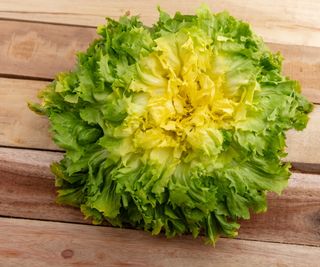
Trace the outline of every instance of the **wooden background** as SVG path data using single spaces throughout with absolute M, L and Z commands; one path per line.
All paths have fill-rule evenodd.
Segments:
M 236 0 L 209 1 L 208 5 L 215 11 L 228 10 L 235 16 L 250 22 L 256 32 L 260 34 L 274 51 L 279 51 L 285 56 L 284 73 L 300 81 L 303 87 L 303 94 L 315 103 L 315 109 L 311 116 L 310 122 L 305 132 L 288 132 L 288 160 L 293 163 L 293 173 L 288 189 L 280 196 L 268 194 L 269 209 L 267 213 L 253 216 L 251 220 L 242 222 L 239 238 L 233 240 L 221 238 L 215 248 L 204 245 L 201 239 L 195 240 L 188 236 L 167 240 L 163 237 L 153 237 L 141 231 L 89 225 L 77 209 L 59 206 L 54 203 L 55 196 L 54 181 L 48 166 L 54 160 L 59 160 L 63 154 L 51 141 L 47 131 L 47 120 L 31 113 L 26 106 L 26 100 L 36 100 L 37 91 L 53 80 L 55 73 L 72 69 L 75 61 L 75 52 L 83 49 L 96 37 L 95 26 L 104 23 L 104 16 L 117 18 L 128 10 L 133 14 L 139 14 L 145 23 L 152 24 L 157 18 L 156 4 L 171 13 L 178 10 L 192 14 L 202 1 L 143 1 L 57 0 L 53 1 L 33 0 L 0 0 L 0 266 L 202 266 L 320 266 L 320 93 L 320 0 L 294 0 L 273 1 L 257 0 L 242 1 Z

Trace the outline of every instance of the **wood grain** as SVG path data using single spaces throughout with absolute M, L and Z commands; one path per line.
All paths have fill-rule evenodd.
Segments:
M 227 10 L 234 16 L 249 22 L 253 27 L 256 32 L 264 37 L 266 41 L 285 44 L 320 46 L 320 23 L 319 18 L 320 2 L 316 0 L 300 1 L 292 0 L 276 1 L 252 0 L 245 1 L 231 0 L 220 0 L 210 1 L 196 0 L 192 1 L 186 0 L 179 1 L 163 0 L 160 2 L 157 0 L 148 0 L 150 1 L 138 0 L 133 1 L 127 0 L 115 1 L 107 0 L 103 1 L 97 0 L 91 0 L 89 5 L 86 0 L 77 0 L 73 1 L 63 0 L 58 0 L 48 3 L 47 1 L 37 0 L 22 1 L 18 0 L 2 0 L 0 3 L 0 17 L 13 19 L 52 22 L 65 24 L 84 25 L 96 26 L 103 23 L 106 16 L 117 18 L 129 10 L 134 15 L 139 14 L 144 22 L 150 25 L 158 18 L 158 13 L 156 7 L 160 4 L 161 8 L 172 14 L 178 10 L 184 13 L 194 14 L 197 8 L 203 3 L 209 5 L 215 12 Z
M 67 71 L 73 68 L 75 61 L 75 53 L 79 50 L 84 50 L 88 45 L 96 36 L 95 30 L 83 27 L 60 26 L 49 24 L 34 23 L 11 21 L 0 21 L 0 74 L 30 76 L 40 78 L 53 78 L 58 72 Z
M 75 52 L 85 50 L 87 46 L 96 36 L 95 29 L 58 25 L 0 20 L 0 74 L 50 79 L 54 78 L 57 73 L 73 69 L 75 61 Z M 314 56 L 320 53 L 320 47 L 313 47 L 293 45 L 274 44 L 270 43 L 269 45 L 272 50 L 281 52 L 285 58 L 283 67 L 285 75 L 300 81 L 303 89 L 303 92 L 308 98 L 316 103 L 320 103 L 320 90 L 318 85 L 320 84 L 320 57 Z
M 30 150 L 22 148 L 57 149 L 50 139 L 47 120 L 27 111 L 26 100 L 35 100 L 36 92 L 48 83 L 27 79 L 50 80 L 59 72 L 73 69 L 75 61 L 75 51 L 84 50 L 96 36 L 95 27 L 104 23 L 105 15 L 117 18 L 129 10 L 133 14 L 140 14 L 143 21 L 150 26 L 157 18 L 157 0 L 88 1 L 84 0 L 69 1 L 65 0 L 48 1 L 38 0 L 1 0 L 0 5 L 0 76 L 20 79 L 0 78 L 0 146 L 11 146 L 16 148 L 0 148 L 0 266 L 162 266 L 300 266 L 319 266 L 320 244 L 320 174 L 294 173 L 288 187 L 281 196 L 268 194 L 268 213 L 253 215 L 250 221 L 242 221 L 239 239 L 221 239 L 215 248 L 203 245 L 201 239 L 194 240 L 188 236 L 167 240 L 163 237 L 153 237 L 142 231 L 92 226 L 84 220 L 78 209 L 55 204 L 55 193 L 54 180 L 49 168 L 50 162 L 61 160 L 62 152 Z M 302 84 L 303 94 L 315 103 L 320 104 L 320 15 L 320 0 L 299 1 L 293 0 L 276 1 L 254 0 L 243 1 L 233 0 L 206 1 L 214 11 L 228 10 L 235 16 L 249 22 L 257 33 L 263 36 L 273 51 L 280 51 L 284 56 L 284 73 Z M 317 105 L 306 130 L 300 133 L 291 131 L 288 135 L 288 158 L 296 169 L 320 173 L 320 105 Z M 193 13 L 203 0 L 191 0 L 173 1 L 165 0 L 160 3 L 162 8 L 172 14 L 177 10 L 187 13 Z M 7 217 L 28 218 L 33 220 L 3 218 Z
M 51 140 L 48 130 L 48 123 L 46 118 L 36 115 L 28 109 L 26 101 L 36 101 L 36 96 L 39 89 L 44 87 L 47 83 L 39 81 L 12 79 L 0 78 L 0 96 L 2 104 L 0 111 L 0 145 L 5 146 L 45 149 L 59 149 Z M 287 134 L 288 154 L 287 160 L 294 163 L 317 164 L 313 167 L 320 172 L 320 129 L 319 125 L 320 115 L 320 106 L 316 105 L 314 110 L 310 117 L 310 121 L 306 129 L 303 132 L 291 131 Z M 300 165 L 298 169 L 303 168 L 308 171 L 308 165 Z
M 70 207 L 65 207 L 55 204 L 55 195 L 54 180 L 49 168 L 51 162 L 60 160 L 62 157 L 62 153 L 55 152 L 33 151 L 14 149 L 0 148 L 0 215 L 5 216 L 20 217 L 47 220 L 54 220 L 86 223 L 78 209 Z
M 69 207 L 60 206 L 55 204 L 55 190 L 53 177 L 49 170 L 49 164 L 53 161 L 57 161 L 62 157 L 62 153 L 54 152 L 37 151 L 21 149 L 0 148 L 0 216 L 11 216 L 15 217 L 36 219 L 83 223 L 89 223 L 83 220 L 79 210 Z M 270 193 L 268 199 L 269 207 L 268 213 L 252 215 L 251 221 L 243 221 L 240 230 L 239 238 L 244 239 L 258 240 L 302 244 L 320 246 L 320 175 L 302 174 L 294 173 L 291 180 L 288 189 L 280 196 Z
M 268 212 L 261 214 L 253 214 L 249 221 L 242 221 L 240 231 L 239 238 L 268 241 L 274 241 L 288 243 L 306 244 L 320 246 L 320 175 L 308 174 L 294 173 L 290 179 L 288 188 L 280 196 L 272 193 L 268 195 Z
M 57 149 L 51 140 L 48 130 L 48 123 L 46 118 L 37 115 L 29 110 L 27 106 L 27 101 L 37 101 L 37 92 L 48 84 L 48 82 L 25 80 L 0 78 L 0 97 L 1 101 L 0 116 L 0 144 L 5 146 L 28 147 L 36 148 Z
M 313 266 L 319 266 L 318 262 L 320 251 L 320 247 L 311 247 L 242 240 L 220 239 L 215 247 L 206 245 L 200 240 L 193 240 L 190 236 L 168 240 L 164 237 L 153 237 L 141 231 L 104 227 L 80 225 L 52 222 L 33 221 L 17 219 L 0 218 L 0 262 L 6 262 L 6 266 L 20 266 L 21 262 L 26 266 L 144 266 L 148 267 L 187 266 L 201 267 L 206 266 L 236 266 L 240 267 L 257 266 L 265 267 L 274 266 L 306 267 Z
M 320 128 L 319 124 L 320 120 L 320 105 L 316 105 L 313 112 L 311 113 L 309 122 L 306 128 L 302 131 L 296 132 L 298 131 L 290 130 L 287 134 L 287 154 L 288 152 L 287 160 L 291 162 L 301 163 L 316 164 L 320 164 Z M 320 168 L 318 168 L 318 172 L 320 173 Z M 313 167 L 316 168 L 316 166 Z
M 284 57 L 283 66 L 283 71 L 284 75 L 288 76 L 292 79 L 298 80 L 301 84 L 303 94 L 312 102 L 320 104 L 320 57 L 315 55 L 320 54 L 320 49 L 315 47 L 300 46 L 294 45 L 286 45 L 270 43 L 268 45 L 272 51 L 277 52 L 279 51 Z

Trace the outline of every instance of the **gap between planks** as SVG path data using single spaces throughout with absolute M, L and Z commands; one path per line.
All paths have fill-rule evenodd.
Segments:
M 195 240 L 189 236 L 180 237 L 169 240 L 162 236 L 153 237 L 141 231 L 71 224 L 52 222 L 34 221 L 19 219 L 0 218 L 0 259 L 10 266 L 24 262 L 24 266 L 37 266 L 41 265 L 60 266 L 64 264 L 70 265 L 117 266 L 196 266 L 237 266 L 241 267 L 254 266 L 317 266 L 320 247 L 314 247 L 232 239 L 219 239 L 215 247 L 205 245 L 201 239 Z
M 55 221 L 74 222 L 84 224 L 91 223 L 84 220 L 79 209 L 67 206 L 63 206 L 55 204 L 55 190 L 53 176 L 48 168 L 51 162 L 61 160 L 63 153 L 36 151 L 21 149 L 0 148 L 0 216 L 8 216 Z M 244 239 L 296 244 L 302 244 L 314 246 L 320 246 L 320 175 L 294 173 L 289 182 L 289 186 L 281 196 L 271 193 L 268 196 L 268 212 L 261 214 L 253 214 L 250 220 L 241 222 L 241 227 L 239 233 L 239 238 Z

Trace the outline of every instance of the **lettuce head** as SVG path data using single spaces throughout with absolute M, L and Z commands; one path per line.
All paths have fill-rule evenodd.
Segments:
M 279 193 L 287 186 L 290 165 L 281 161 L 285 154 L 285 132 L 292 128 L 302 130 L 306 125 L 312 106 L 300 93 L 299 83 L 281 75 L 281 55 L 272 53 L 258 36 L 253 33 L 249 25 L 232 17 L 226 12 L 214 14 L 206 8 L 200 8 L 195 16 L 177 13 L 172 17 L 160 10 L 160 17 L 157 23 L 151 27 L 144 26 L 138 17 L 123 16 L 117 21 L 108 18 L 106 25 L 98 27 L 99 38 L 92 43 L 86 52 L 79 53 L 74 71 L 57 75 L 56 79 L 40 93 L 42 104 L 30 104 L 31 109 L 49 118 L 54 142 L 65 151 L 64 159 L 51 165 L 58 189 L 57 203 L 79 207 L 85 216 L 97 224 L 107 221 L 113 225 L 143 229 L 156 235 L 163 231 L 168 238 L 188 232 L 195 237 L 203 233 L 211 244 L 220 236 L 236 237 L 239 226 L 238 219 L 249 219 L 250 211 L 263 212 L 267 210 L 266 195 L 268 191 Z

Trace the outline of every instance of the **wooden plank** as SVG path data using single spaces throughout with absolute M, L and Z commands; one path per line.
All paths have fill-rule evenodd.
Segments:
M 60 72 L 69 70 L 73 68 L 75 61 L 75 52 L 84 50 L 87 46 L 96 36 L 95 29 L 86 28 L 36 23 L 9 21 L 0 21 L 0 37 L 2 41 L 0 44 L 0 74 L 20 76 L 35 77 L 50 79 L 54 78 L 55 74 Z M 284 65 L 284 74 L 301 82 L 304 94 L 316 103 L 320 103 L 320 88 L 316 85 L 320 84 L 320 57 L 316 56 L 320 53 L 320 48 L 292 45 L 282 45 L 270 43 L 269 46 L 274 51 L 280 51 L 285 58 Z
M 298 131 L 290 130 L 287 134 L 287 154 L 288 152 L 287 160 L 291 162 L 303 163 L 312 164 L 320 164 L 320 129 L 319 125 L 320 117 L 320 105 L 315 105 L 315 109 L 311 114 L 309 122 L 306 128 L 302 131 Z M 320 168 L 317 168 L 319 172 L 320 174 Z M 316 166 L 313 167 L 316 168 Z
M 25 80 L 0 78 L 0 96 L 1 100 L 0 117 L 0 144 L 7 146 L 26 147 L 52 149 L 58 149 L 51 140 L 48 130 L 48 123 L 47 119 L 36 114 L 30 111 L 27 106 L 27 101 L 37 101 L 37 92 L 48 84 L 48 82 Z
M 33 151 L 14 149 L 0 148 L 0 211 L 1 215 L 17 217 L 21 217 L 48 220 L 68 221 L 86 223 L 78 209 L 70 207 L 65 207 L 55 204 L 55 192 L 53 176 L 50 171 L 49 166 L 51 162 L 60 160 L 62 157 L 62 153 L 54 152 Z
M 320 246 L 320 175 L 296 173 L 293 174 L 289 181 L 289 186 L 280 196 L 272 193 L 268 195 L 268 212 L 261 214 L 254 214 L 250 220 L 241 222 L 239 238 L 268 241 L 275 241 L 289 243 L 306 244 Z
M 36 115 L 28 109 L 26 101 L 36 101 L 37 91 L 48 83 L 47 82 L 13 79 L 0 78 L 0 96 L 2 100 L 2 105 L 0 111 L 0 145 L 5 146 L 45 149 L 59 149 L 51 140 L 48 130 L 48 123 L 46 118 Z M 306 129 L 303 132 L 291 131 L 287 134 L 288 154 L 287 160 L 294 163 L 315 164 L 319 164 L 313 168 L 320 170 L 320 127 L 317 126 L 320 119 L 320 105 L 316 105 L 314 110 L 310 117 L 310 121 Z M 299 169 L 303 168 L 308 170 L 308 165 L 300 165 Z
M 73 208 L 54 205 L 55 191 L 53 177 L 49 170 L 49 164 L 53 161 L 57 161 L 62 157 L 62 153 L 38 151 L 20 149 L 0 148 L 0 216 L 9 216 L 36 219 L 84 223 L 89 223 L 82 219 L 82 216 L 78 210 Z M 294 173 L 291 179 L 288 187 L 281 196 L 270 194 L 268 198 L 269 208 L 267 213 L 253 215 L 249 221 L 243 221 L 240 230 L 239 238 L 257 240 L 291 243 L 320 246 L 320 226 L 319 221 L 320 217 L 320 175 L 304 174 Z
M 155 22 L 158 16 L 156 8 L 159 3 L 162 8 L 172 14 L 178 10 L 184 13 L 192 14 L 204 2 L 200 0 L 189 1 L 187 0 L 178 1 L 164 0 L 160 2 L 156 0 L 151 0 L 147 1 L 141 0 L 132 1 L 128 0 L 116 1 L 110 1 L 91 0 L 89 6 L 86 0 L 66 1 L 68 0 L 58 0 L 50 3 L 40 0 L 19 1 L 21 0 L 5 0 L 0 2 L 0 17 L 13 19 L 51 22 L 67 24 L 95 26 L 103 23 L 105 15 L 117 18 L 122 15 L 128 10 L 133 14 L 139 14 L 144 22 L 150 25 Z M 215 1 L 207 1 L 207 4 L 216 12 L 224 10 L 228 10 L 231 14 L 239 18 L 250 22 L 256 32 L 264 37 L 266 41 L 280 43 L 316 46 L 320 47 L 320 18 L 319 16 L 320 2 L 316 0 L 298 1 L 294 0 L 276 1 L 252 0 L 245 1 L 231 0 L 217 0 Z
M 319 266 L 319 260 L 320 248 L 303 246 L 253 241 L 225 239 L 220 239 L 215 247 L 206 245 L 200 240 L 193 240 L 190 236 L 167 240 L 164 236 L 154 237 L 141 231 L 103 227 L 50 222 L 33 221 L 17 219 L 0 218 L 0 261 L 7 266 L 18 266 L 23 262 L 24 266 L 149 266 L 163 267 L 168 266 L 192 266 L 197 267 L 208 266 L 236 266 L 240 267 L 255 266 L 284 266 L 299 267 Z
M 301 84 L 303 94 L 312 102 L 320 104 L 320 90 L 319 86 L 320 82 L 320 57 L 316 55 L 320 54 L 320 49 L 315 47 L 311 47 L 292 45 L 284 45 L 269 43 L 268 45 L 272 51 L 277 52 L 279 51 L 284 57 L 283 66 L 283 71 L 284 75 L 288 76 L 292 79 L 298 80 Z
M 69 70 L 73 68 L 75 61 L 75 55 L 76 51 L 85 49 L 88 45 L 96 36 L 95 29 L 82 27 L 60 26 L 49 24 L 34 23 L 11 21 L 0 21 L 0 74 L 29 76 L 43 78 L 53 78 L 56 73 Z

